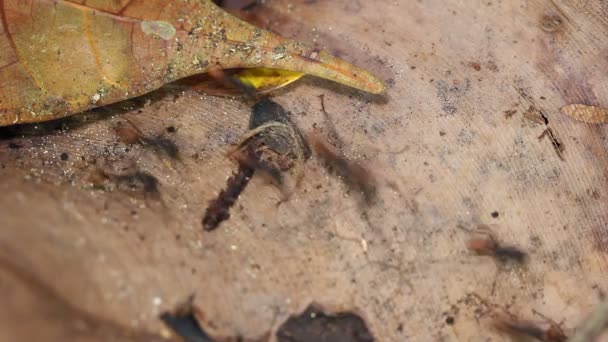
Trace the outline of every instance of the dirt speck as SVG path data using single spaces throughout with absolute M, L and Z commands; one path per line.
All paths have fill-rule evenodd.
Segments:
M 471 62 L 467 65 L 477 71 L 480 71 L 481 69 L 481 64 L 477 62 Z
M 513 109 L 508 110 L 504 111 L 504 114 L 505 118 L 509 119 L 510 118 L 517 113 L 517 110 Z
M 546 12 L 548 13 L 543 14 L 540 20 L 540 26 L 543 31 L 548 32 L 555 32 L 559 30 L 563 25 L 563 20 L 558 14 L 550 12 Z
M 500 70 L 498 66 L 495 61 L 491 60 L 489 60 L 486 62 L 486 66 L 490 71 L 494 72 L 498 72 Z

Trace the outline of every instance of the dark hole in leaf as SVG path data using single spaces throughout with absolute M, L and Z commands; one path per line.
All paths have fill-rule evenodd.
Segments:
M 355 314 L 349 312 L 334 314 L 327 314 L 314 306 L 309 306 L 304 312 L 297 316 L 290 317 L 287 321 L 282 324 L 277 332 L 277 341 L 282 342 L 306 342 L 310 341 L 323 342 L 370 342 L 375 340 L 362 318 Z

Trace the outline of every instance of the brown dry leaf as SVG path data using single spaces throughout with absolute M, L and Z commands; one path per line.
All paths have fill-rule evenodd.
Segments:
M 582 104 L 570 104 L 572 105 L 565 106 L 560 109 L 562 113 L 582 122 L 596 124 L 600 124 L 608 122 L 608 108 L 604 108 L 595 106 L 591 106 Z
M 214 69 L 243 68 L 265 68 L 295 71 L 328 79 L 372 93 L 384 92 L 384 85 L 371 74 L 329 54 L 281 37 L 246 23 L 227 13 L 209 0 L 191 1 L 165 0 L 136 1 L 122 0 L 22 0 L 0 1 L 0 126 L 20 123 L 44 121 L 74 114 L 95 107 L 109 104 L 148 93 L 170 82 Z

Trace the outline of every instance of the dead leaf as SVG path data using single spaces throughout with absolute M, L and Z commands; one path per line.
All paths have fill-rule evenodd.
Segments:
M 590 106 L 582 104 L 572 104 L 559 109 L 562 113 L 582 122 L 594 124 L 599 124 L 608 122 L 608 108 L 604 108 L 595 106 Z
M 359 89 L 373 93 L 384 92 L 384 85 L 371 74 L 329 54 L 278 36 L 237 19 L 208 0 L 192 1 L 163 0 L 135 1 L 32 0 L 1 2 L 0 15 L 0 126 L 20 123 L 44 121 L 74 114 L 92 108 L 138 96 L 157 89 L 166 83 L 213 69 L 242 68 L 264 68 L 288 70 L 329 79 Z

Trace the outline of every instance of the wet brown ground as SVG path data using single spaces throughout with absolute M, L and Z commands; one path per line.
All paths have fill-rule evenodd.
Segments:
M 492 316 L 506 311 L 524 318 L 544 322 L 532 310 L 546 314 L 571 332 L 606 292 L 608 239 L 606 126 L 581 124 L 559 114 L 559 108 L 572 102 L 608 107 L 608 88 L 604 71 L 608 69 L 608 7 L 601 2 L 491 1 L 485 3 L 432 1 L 268 1 L 250 17 L 279 33 L 318 45 L 378 74 L 389 86 L 386 98 L 374 98 L 328 82 L 307 78 L 273 95 L 273 99 L 287 109 L 303 132 L 330 126 L 322 111 L 319 95 L 324 95 L 326 111 L 343 143 L 344 154 L 371 170 L 378 182 L 374 203 L 368 206 L 315 157 L 306 163 L 304 180 L 288 201 L 277 206 L 283 193 L 255 176 L 233 209 L 230 220 L 213 232 L 202 231 L 201 221 L 207 202 L 217 194 L 236 165 L 225 154 L 247 128 L 252 101 L 205 96 L 173 86 L 143 98 L 49 124 L 0 129 L 0 303 L 0 340 L 155 341 L 171 335 L 158 316 L 194 294 L 194 304 L 203 312 L 199 322 L 211 336 L 275 339 L 290 317 L 299 315 L 312 303 L 318 303 L 328 316 L 353 314 L 353 332 L 367 327 L 377 341 L 453 341 L 508 340 L 491 329 Z M 500 265 L 488 257 L 476 256 L 465 248 L 469 230 L 487 224 L 499 239 L 520 247 L 530 254 L 526 266 Z M 147 136 L 171 140 L 179 150 L 179 159 L 144 144 L 126 145 L 116 133 L 116 126 L 128 119 Z M 99 167 L 118 176 L 142 172 L 157 180 L 157 193 L 139 177 L 99 182 Z M 537 139 L 547 128 L 564 148 L 561 160 L 550 137 Z M 288 331 L 301 331 L 302 321 L 294 320 Z

